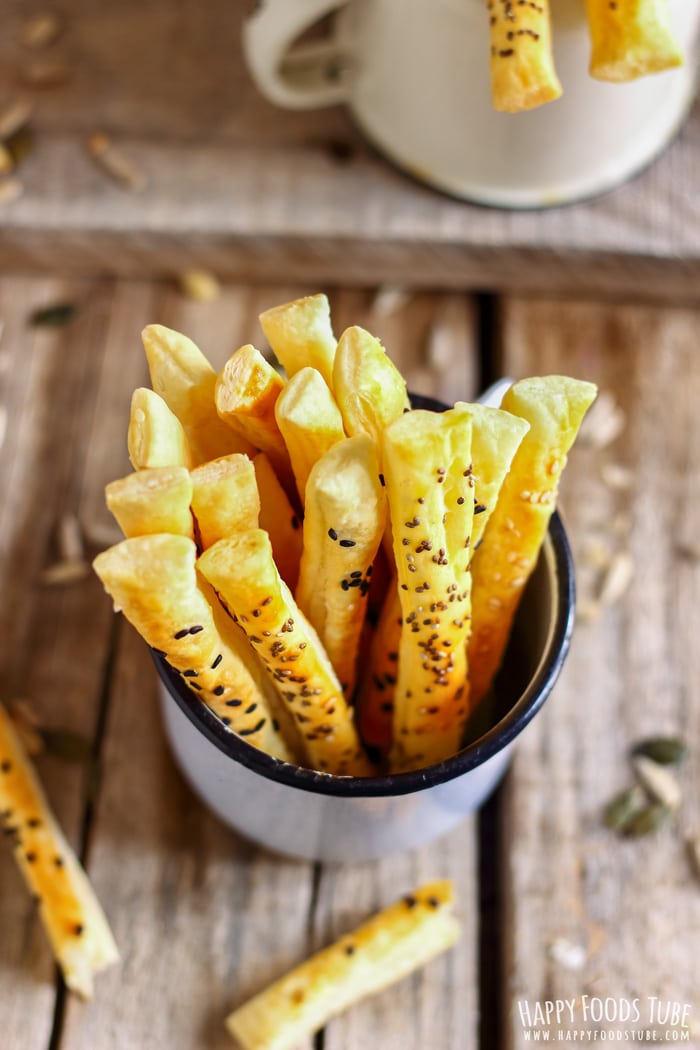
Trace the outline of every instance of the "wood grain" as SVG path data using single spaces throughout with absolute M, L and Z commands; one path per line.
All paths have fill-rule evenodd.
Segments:
M 0 47 L 0 99 L 28 90 L 36 100 L 35 148 L 20 170 L 25 194 L 1 211 L 0 265 L 46 270 L 161 275 L 198 263 L 236 280 L 332 282 L 363 286 L 387 282 L 415 287 L 470 289 L 508 288 L 697 300 L 700 269 L 700 229 L 697 202 L 700 114 L 698 107 L 673 146 L 643 173 L 605 197 L 558 209 L 511 212 L 473 206 L 445 197 L 397 172 L 365 143 L 342 108 L 299 113 L 278 110 L 258 96 L 242 63 L 239 28 L 249 7 L 246 0 L 210 0 L 205 18 L 195 0 L 175 5 L 159 0 L 107 10 L 98 0 L 66 0 L 65 31 L 51 53 L 65 58 L 72 73 L 66 83 L 51 89 L 28 89 L 21 78 L 29 57 L 16 40 L 25 10 L 21 0 L 10 0 Z M 107 179 L 86 154 L 85 137 L 99 128 L 108 132 L 150 181 L 144 193 L 130 193 Z
M 503 369 L 515 375 L 562 371 L 596 381 L 624 411 L 626 424 L 618 439 L 601 449 L 580 442 L 564 475 L 562 503 L 579 568 L 580 607 L 585 607 L 600 585 L 600 571 L 594 567 L 593 551 L 630 552 L 635 566 L 630 590 L 594 622 L 579 622 L 567 666 L 546 710 L 524 736 L 508 781 L 505 802 L 504 855 L 508 1048 L 525 1045 L 518 1003 L 568 998 L 584 996 L 641 998 L 642 1018 L 648 1017 L 648 995 L 692 1004 L 695 1025 L 700 1011 L 696 964 L 700 930 L 700 895 L 685 852 L 684 837 L 698 832 L 700 702 L 697 694 L 700 569 L 698 558 L 700 431 L 696 410 L 700 381 L 695 359 L 699 317 L 696 311 L 594 306 L 571 302 L 510 300 L 503 311 Z M 684 802 L 677 822 L 641 840 L 621 839 L 602 826 L 602 810 L 612 796 L 633 782 L 628 749 L 643 737 L 676 733 L 687 740 L 693 753 L 679 773 Z M 632 487 L 618 491 L 602 481 L 610 464 L 631 470 Z M 580 969 L 555 961 L 558 940 L 584 950 Z

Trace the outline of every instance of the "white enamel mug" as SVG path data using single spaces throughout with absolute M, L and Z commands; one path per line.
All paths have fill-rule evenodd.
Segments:
M 467 728 L 467 745 L 450 759 L 415 772 L 365 778 L 339 777 L 287 764 L 256 749 L 228 729 L 157 652 L 152 654 L 161 680 L 160 698 L 166 732 L 178 765 L 200 798 L 222 821 L 251 840 L 274 851 L 301 858 L 328 861 L 362 861 L 418 847 L 448 832 L 468 813 L 478 808 L 498 784 L 507 769 L 515 739 L 540 709 L 553 688 L 568 652 L 575 607 L 573 562 L 561 520 L 555 512 L 537 566 L 526 587 L 511 635 L 508 651 L 491 699 L 484 702 Z M 430 400 L 412 397 L 414 407 L 445 408 Z
M 415 177 L 448 193 L 474 202 L 507 207 L 539 207 L 565 203 L 604 192 L 627 179 L 660 152 L 679 128 L 694 98 L 696 65 L 695 44 L 700 17 L 700 0 L 669 0 L 674 30 L 686 56 L 683 67 L 621 85 L 594 81 L 588 73 L 590 47 L 583 0 L 552 0 L 554 59 L 564 92 L 561 99 L 520 115 L 494 112 L 490 97 L 488 22 L 485 0 L 263 0 L 243 29 L 244 56 L 259 90 L 273 103 L 293 109 L 346 103 L 356 122 L 378 149 Z M 318 19 L 337 10 L 331 40 L 295 48 L 294 41 Z

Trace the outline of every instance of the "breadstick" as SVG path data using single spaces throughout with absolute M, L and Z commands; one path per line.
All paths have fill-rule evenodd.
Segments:
M 311 367 L 305 367 L 295 374 L 289 381 L 277 401 L 275 409 L 276 419 L 286 444 L 295 478 L 298 493 L 303 506 L 307 480 L 312 466 L 335 444 L 345 438 L 341 413 L 327 384 L 320 373 Z
M 460 925 L 453 913 L 453 890 L 451 882 L 445 880 L 425 884 L 374 916 L 361 926 L 310 958 L 233 1012 L 226 1021 L 227 1029 L 244 1050 L 293 1050 L 330 1019 L 360 1000 L 403 978 L 455 944 L 461 933 Z
M 196 521 L 200 546 L 205 549 L 222 538 L 238 531 L 257 527 L 259 518 L 260 502 L 253 463 L 244 454 L 232 454 L 201 465 L 191 472 L 192 493 L 191 504 Z
M 521 380 L 506 392 L 501 405 L 504 409 L 527 420 L 530 426 L 516 453 L 483 536 L 483 542 L 474 555 L 472 564 L 473 588 L 472 632 L 468 648 L 472 705 L 476 704 L 488 691 L 502 660 L 514 615 L 525 585 L 535 565 L 555 506 L 560 475 L 585 413 L 596 396 L 596 387 L 591 383 L 560 376 L 548 376 Z
M 286 761 L 292 761 L 292 754 L 276 727 L 261 672 L 256 674 L 245 639 L 225 615 L 208 600 L 209 590 L 199 581 L 195 567 L 197 553 L 195 544 L 185 537 L 161 534 L 128 539 L 98 555 L 92 565 L 115 604 L 151 647 L 160 652 L 194 692 L 229 728 L 254 746 Z
M 592 47 L 589 71 L 592 77 L 605 81 L 624 82 L 682 65 L 683 55 L 673 34 L 667 0 L 593 0 L 586 0 L 586 8 Z
M 259 526 L 267 532 L 270 538 L 274 559 L 281 576 L 292 592 L 296 590 L 302 549 L 302 527 L 300 517 L 290 502 L 269 461 L 264 453 L 260 453 L 253 460 L 260 502 Z
M 126 537 L 168 532 L 194 538 L 192 514 L 190 510 L 193 488 L 189 471 L 183 466 L 154 468 L 135 472 L 108 484 L 105 489 L 106 503 Z
M 402 620 L 401 604 L 398 583 L 395 576 L 389 585 L 376 627 L 371 636 L 368 656 L 358 698 L 358 723 L 362 740 L 386 753 L 391 746 L 395 688 L 397 683 L 397 677 Z
M 137 388 L 132 395 L 128 433 L 128 450 L 131 463 L 135 470 L 150 468 L 183 466 L 189 469 L 193 464 L 192 454 L 182 424 L 159 395 L 149 388 Z
M 87 876 L 52 813 L 35 771 L 6 710 L 0 704 L 0 814 L 5 835 L 10 839 L 18 866 L 30 891 L 38 902 L 39 914 L 68 988 L 84 998 L 90 998 L 93 988 L 93 976 L 120 957 L 106 918 Z
M 333 388 L 342 416 L 345 429 L 348 435 L 367 433 L 377 444 L 385 427 L 410 407 L 404 380 L 378 340 L 360 327 L 355 326 L 347 329 L 340 338 L 336 352 L 333 375 Z
M 352 710 L 346 703 L 338 680 L 319 640 L 299 609 L 275 567 L 268 535 L 262 530 L 251 530 L 215 544 L 201 555 L 198 566 L 240 624 L 298 724 L 311 765 L 314 769 L 339 775 L 367 776 L 372 774 L 372 767 L 363 753 L 352 718 Z
M 383 458 L 402 613 L 398 672 L 394 704 L 394 737 L 390 763 L 395 770 L 420 768 L 448 757 L 458 750 L 468 710 L 466 651 L 470 613 L 470 540 L 474 507 L 471 459 L 471 420 L 462 412 L 437 413 L 420 410 L 407 413 L 386 428 L 382 438 Z
M 560 97 L 562 90 L 554 66 L 552 52 L 549 0 L 521 2 L 517 0 L 488 0 L 487 5 L 489 15 L 491 88 L 494 109 L 504 112 L 516 112 L 533 108 Z
M 332 389 L 333 362 L 336 346 L 336 341 L 332 329 L 328 299 L 324 294 L 316 294 L 269 309 L 261 314 L 259 318 L 262 329 L 272 349 L 290 378 L 304 367 L 309 366 L 315 368 Z
M 380 544 L 386 519 L 386 503 L 384 491 L 379 479 L 379 470 L 374 442 L 363 433 L 334 445 L 314 466 L 307 481 L 305 513 L 303 527 L 303 551 L 296 597 L 297 603 L 317 632 L 338 677 L 346 697 L 352 697 L 355 684 L 357 655 L 364 621 L 373 563 Z
M 265 452 L 269 457 L 279 479 L 293 492 L 293 480 L 287 449 L 275 418 L 275 404 L 286 383 L 258 350 L 249 343 L 236 350 L 226 363 L 216 381 L 215 398 L 216 408 L 220 418 L 257 448 Z
M 177 332 L 160 325 L 149 325 L 141 332 L 148 362 L 153 389 L 160 395 L 182 424 L 189 443 L 195 465 L 234 452 L 253 454 L 254 450 L 250 443 L 234 432 L 217 414 L 215 404 L 216 373 L 209 362 L 192 340 Z

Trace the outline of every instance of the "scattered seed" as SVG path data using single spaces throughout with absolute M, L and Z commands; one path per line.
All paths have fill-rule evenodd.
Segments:
M 696 836 L 687 840 L 687 846 L 690 858 L 696 877 L 700 880 L 700 836 Z
M 116 147 L 108 136 L 99 132 L 90 136 L 87 143 L 88 151 L 96 162 L 113 180 L 131 191 L 138 192 L 144 189 L 147 183 L 146 175 L 126 156 Z
M 597 570 L 605 570 L 609 568 L 612 560 L 612 554 L 607 544 L 599 538 L 592 538 L 586 545 L 584 552 L 584 557 L 587 563 L 593 568 Z
M 686 757 L 688 750 L 687 745 L 680 738 L 672 737 L 657 737 L 646 739 L 635 745 L 632 751 L 633 756 L 645 756 L 658 765 L 672 765 L 681 763 Z
M 47 12 L 38 13 L 25 19 L 20 29 L 19 40 L 23 46 L 33 49 L 39 49 L 50 46 L 57 40 L 63 29 L 63 23 L 60 17 L 54 12 Z
M 79 310 L 76 304 L 71 302 L 58 302 L 35 310 L 30 314 L 29 323 L 35 327 L 58 327 L 66 324 L 73 320 Z
M 385 286 L 378 289 L 372 301 L 370 309 L 375 316 L 380 318 L 387 317 L 399 311 L 410 302 L 412 295 L 405 289 L 389 286 Z
M 32 101 L 24 96 L 16 99 L 0 111 L 0 139 L 6 141 L 27 124 L 33 115 L 34 105 Z
M 13 202 L 21 196 L 23 192 L 23 186 L 19 179 L 15 177 L 11 177 L 0 180 L 0 207 Z
M 617 831 L 624 831 L 632 819 L 638 815 L 645 808 L 646 798 L 643 790 L 638 784 L 615 796 L 606 807 L 604 812 L 603 821 L 607 828 Z
M 45 88 L 54 87 L 65 84 L 72 78 L 73 68 L 65 59 L 49 57 L 39 57 L 26 61 L 20 68 L 20 75 L 23 82 L 34 88 Z
M 614 490 L 624 491 L 630 488 L 634 481 L 634 476 L 632 471 L 628 468 L 619 464 L 611 463 L 605 463 L 601 468 L 601 478 L 605 485 Z
M 218 299 L 221 293 L 221 286 L 216 276 L 208 271 L 192 269 L 183 272 L 178 275 L 178 285 L 183 295 L 195 301 L 204 302 L 212 302 Z
M 630 554 L 626 552 L 619 552 L 614 557 L 602 582 L 598 598 L 599 603 L 604 606 L 609 606 L 617 603 L 624 595 L 630 586 L 634 572 L 634 563 Z
M 84 548 L 81 525 L 75 514 L 69 512 L 61 516 L 58 523 L 57 532 L 57 547 L 62 560 L 68 562 L 82 562 L 84 558 Z
M 53 756 L 69 763 L 76 763 L 87 762 L 91 757 L 91 745 L 87 738 L 69 729 L 50 729 L 42 728 L 40 732 L 44 742 L 47 752 Z
M 81 561 L 61 561 L 48 567 L 40 573 L 39 582 L 44 586 L 63 586 L 78 582 L 88 576 L 89 568 L 87 562 Z
M 641 784 L 655 801 L 661 803 L 670 810 L 674 811 L 680 808 L 682 798 L 680 786 L 671 772 L 644 755 L 637 755 L 633 761 L 634 770 Z
M 644 808 L 632 818 L 625 826 L 623 830 L 625 835 L 632 837 L 644 836 L 659 830 L 671 815 L 671 809 L 660 803 L 654 803 Z
M 586 949 L 581 945 L 564 938 L 558 938 L 549 945 L 548 953 L 551 959 L 565 969 L 573 971 L 579 971 L 585 966 L 588 957 Z

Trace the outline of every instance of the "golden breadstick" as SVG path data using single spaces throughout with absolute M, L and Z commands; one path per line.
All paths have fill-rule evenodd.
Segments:
M 347 697 L 352 697 L 355 683 L 357 654 L 364 621 L 373 563 L 381 541 L 386 519 L 385 493 L 379 479 L 379 469 L 374 442 L 367 435 L 361 434 L 334 445 L 314 466 L 307 481 L 305 513 L 303 527 L 303 551 L 296 597 L 297 603 L 317 632 Z
M 292 592 L 296 589 L 302 550 L 302 527 L 300 517 L 290 502 L 269 461 L 263 452 L 253 459 L 260 502 L 259 526 L 267 532 L 270 538 L 274 559 L 281 576 Z
M 622 82 L 682 65 L 683 55 L 673 34 L 667 0 L 586 0 L 586 8 L 592 47 L 589 71 L 592 77 L 605 81 Z
M 372 634 L 358 700 L 358 723 L 362 740 L 386 753 L 391 746 L 393 735 L 394 696 L 397 678 L 402 616 L 398 582 L 394 576 L 390 583 L 376 627 Z
M 62 832 L 50 808 L 35 771 L 6 710 L 0 704 L 0 814 L 5 835 L 10 839 L 17 863 L 28 887 L 38 903 L 39 914 L 68 988 L 85 998 L 90 998 L 93 988 L 93 975 L 119 959 L 119 953 L 104 913 L 84 870 Z
M 192 498 L 193 486 L 189 471 L 182 466 L 154 468 L 138 471 L 110 483 L 105 488 L 106 503 L 126 537 L 168 532 L 194 538 L 193 521 L 190 506 Z
M 547 376 L 518 381 L 507 391 L 502 403 L 504 409 L 527 420 L 530 426 L 516 453 L 483 536 L 483 542 L 473 556 L 473 611 L 472 632 L 468 647 L 472 705 L 476 704 L 487 692 L 502 660 L 513 618 L 525 585 L 535 565 L 555 506 L 560 475 L 585 413 L 596 396 L 594 384 L 560 376 Z
M 345 429 L 348 435 L 366 433 L 378 443 L 383 429 L 410 407 L 404 380 L 378 340 L 360 327 L 355 326 L 347 329 L 340 338 L 336 352 L 333 375 L 333 388 L 342 416 Z
M 345 437 L 341 413 L 327 384 L 319 372 L 310 367 L 304 367 L 291 378 L 277 401 L 275 411 L 276 419 L 285 441 L 294 473 L 298 493 L 303 505 L 307 480 L 312 466 L 330 448 Z
M 533 108 L 560 97 L 562 90 L 554 66 L 552 54 L 549 0 L 539 0 L 535 2 L 512 0 L 487 0 L 490 31 L 490 64 L 492 99 L 495 110 L 506 112 L 516 112 Z
M 435 413 L 420 410 L 407 413 L 386 428 L 382 438 L 384 467 L 402 614 L 398 672 L 394 706 L 394 738 L 390 763 L 395 770 L 418 768 L 443 760 L 458 751 L 468 711 L 466 651 L 470 612 L 470 540 L 474 507 L 471 459 L 471 420 L 462 412 Z
M 371 775 L 372 768 L 362 751 L 352 718 L 352 710 L 346 703 L 338 680 L 318 638 L 296 605 L 274 564 L 269 537 L 263 530 L 251 530 L 215 544 L 199 558 L 198 566 L 245 631 L 253 647 L 297 722 L 312 767 L 330 774 L 362 776 Z
M 284 388 L 285 382 L 258 350 L 248 343 L 241 347 L 229 358 L 216 381 L 215 400 L 217 412 L 224 421 L 253 445 L 267 454 L 280 480 L 293 491 L 293 481 L 287 448 L 276 421 L 274 409 L 278 397 Z
M 251 661 L 248 643 L 228 617 L 209 600 L 209 589 L 199 580 L 195 567 L 197 553 L 195 544 L 185 537 L 162 534 L 129 539 L 99 554 L 92 565 L 115 604 L 151 647 L 160 652 L 194 692 L 229 728 L 254 746 L 286 761 L 292 761 L 292 754 L 275 726 L 264 677 Z
M 461 933 L 460 925 L 453 913 L 453 886 L 445 880 L 425 884 L 374 916 L 358 928 L 310 958 L 233 1012 L 226 1020 L 227 1029 L 244 1050 L 293 1050 L 329 1020 L 356 1002 L 405 977 L 456 943 Z
M 455 412 L 464 412 L 471 420 L 471 440 L 475 506 L 471 540 L 472 554 L 480 544 L 486 525 L 496 503 L 498 494 L 509 469 L 516 451 L 529 427 L 527 421 L 503 410 L 474 403 L 456 402 Z
M 128 436 L 128 448 L 130 460 L 135 470 L 160 467 L 179 466 L 190 468 L 193 464 L 192 454 L 182 424 L 160 396 L 148 388 L 137 388 L 132 395 Z
M 233 454 L 204 463 L 191 472 L 192 491 L 191 506 L 196 520 L 200 547 L 205 549 L 220 539 L 239 531 L 257 527 L 259 517 L 260 505 L 254 465 L 244 454 Z
M 327 297 L 323 294 L 316 294 L 269 309 L 261 314 L 259 318 L 262 329 L 272 349 L 290 378 L 304 367 L 309 366 L 316 369 L 331 388 L 336 342 L 331 325 L 330 308 Z
M 195 465 L 233 452 L 253 453 L 254 449 L 245 439 L 238 435 L 218 416 L 214 400 L 216 380 L 216 373 L 204 355 L 194 343 L 184 335 L 160 325 L 149 325 L 141 332 L 148 362 L 153 389 L 159 394 L 183 425 L 190 447 Z

